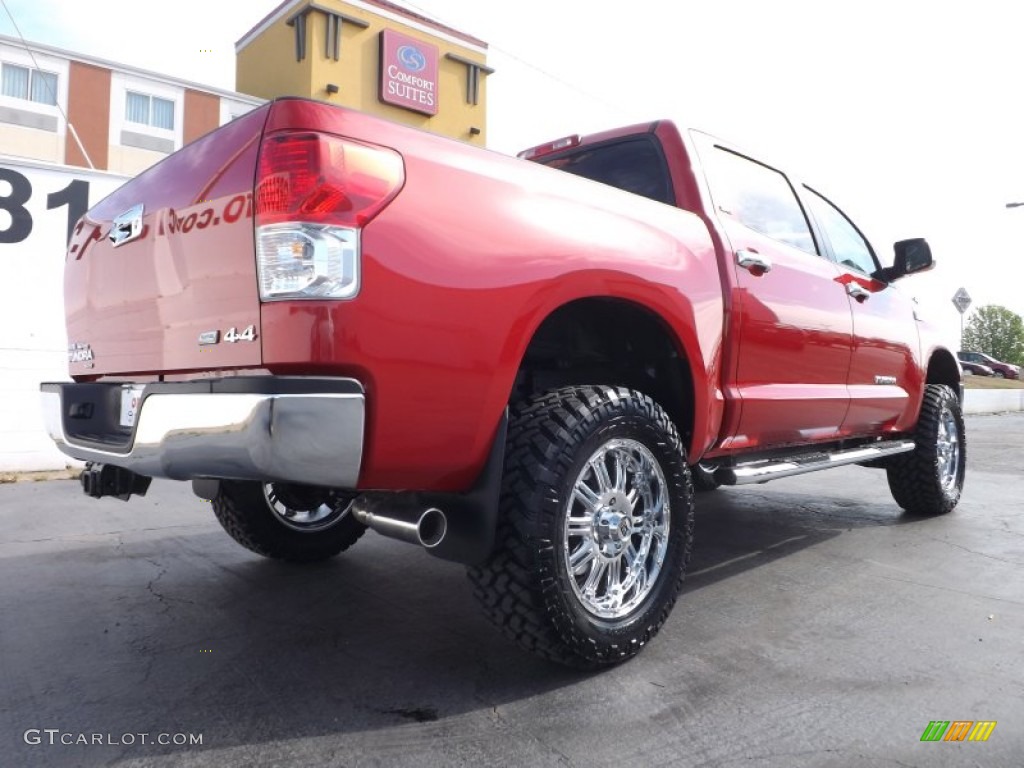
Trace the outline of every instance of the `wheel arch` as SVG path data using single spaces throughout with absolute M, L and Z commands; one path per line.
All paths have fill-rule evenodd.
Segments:
M 696 383 L 706 375 L 703 368 L 695 370 L 693 360 L 680 336 L 659 312 L 636 300 L 604 295 L 595 295 L 569 300 L 551 309 L 535 327 L 521 353 L 509 400 L 514 401 L 550 389 L 577 384 L 600 384 L 625 386 L 645 393 L 661 405 L 673 421 L 690 453 L 696 436 L 706 431 L 707 409 L 699 406 L 705 398 Z
M 932 351 L 928 364 L 926 375 L 925 384 L 941 384 L 946 385 L 953 389 L 961 403 L 963 402 L 962 375 L 960 366 L 955 357 L 948 349 L 939 348 Z

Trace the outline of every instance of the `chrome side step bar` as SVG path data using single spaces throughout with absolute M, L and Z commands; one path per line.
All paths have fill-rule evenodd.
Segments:
M 714 474 L 715 480 L 724 485 L 741 485 L 766 482 L 779 478 L 803 474 L 828 468 L 885 458 L 894 455 L 914 451 L 915 445 L 914 440 L 900 440 L 838 451 L 829 452 L 823 451 L 777 459 L 761 460 L 729 467 L 719 467 Z

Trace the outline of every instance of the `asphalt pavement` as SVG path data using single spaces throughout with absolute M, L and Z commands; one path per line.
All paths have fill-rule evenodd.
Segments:
M 407 545 L 368 533 L 353 549 L 328 564 L 299 567 L 264 560 L 240 548 L 221 531 L 210 510 L 183 482 L 155 481 L 147 497 L 125 502 L 86 499 L 72 480 L 0 484 L 0 764 L 14 766 L 588 766 L 1022 766 L 1024 752 L 1024 413 L 968 417 L 968 477 L 963 499 L 955 513 L 934 520 L 906 516 L 892 503 L 882 471 L 851 467 L 750 487 L 724 489 L 698 497 L 697 542 L 685 592 L 661 634 L 633 662 L 599 673 L 575 673 L 535 659 L 504 641 L 479 615 L 463 570 Z M 922 742 L 931 721 L 995 721 L 988 741 Z

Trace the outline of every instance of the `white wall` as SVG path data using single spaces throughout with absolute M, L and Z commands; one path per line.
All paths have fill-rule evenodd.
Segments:
M 259 105 L 222 96 L 220 99 L 220 125 L 224 125 L 242 115 L 256 108 Z
M 1024 389 L 1007 389 L 979 390 L 971 389 L 965 391 L 964 412 L 968 414 L 977 414 L 996 413 L 1014 411 L 1024 411 Z
M 29 162 L 0 155 L 0 472 L 65 468 L 71 461 L 54 448 L 45 431 L 39 403 L 38 384 L 43 381 L 67 380 L 67 346 L 63 307 L 63 268 L 70 208 L 67 204 L 47 209 L 47 196 L 65 190 L 75 179 L 87 183 L 82 202 L 90 207 L 125 182 L 126 177 L 65 166 Z M 16 211 L 20 223 L 31 217 L 32 230 L 17 242 L 8 242 L 18 229 L 4 199 L 11 195 L 11 184 L 3 177 L 18 174 L 31 184 L 31 194 L 22 211 Z

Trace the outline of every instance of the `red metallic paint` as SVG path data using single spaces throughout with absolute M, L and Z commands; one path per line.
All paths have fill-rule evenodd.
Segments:
M 99 375 L 130 375 L 259 366 L 261 359 L 259 339 L 259 306 L 253 253 L 252 198 L 258 144 L 269 107 L 263 107 L 222 129 L 197 140 L 129 182 L 92 208 L 76 227 L 65 268 L 65 301 L 69 342 L 89 343 L 95 360 L 70 364 L 72 377 L 89 378 Z M 113 219 L 139 203 L 145 204 L 143 237 L 115 248 L 107 238 Z M 257 341 L 201 347 L 198 342 L 199 333 L 257 324 Z
M 664 121 L 585 137 L 582 145 L 639 132 L 654 132 L 666 154 L 678 209 L 557 171 L 319 102 L 284 98 L 179 152 L 99 204 L 79 226 L 69 256 L 66 281 L 69 339 L 92 344 L 96 368 L 72 365 L 75 377 L 164 375 L 176 379 L 259 368 L 271 374 L 351 376 L 366 387 L 367 418 L 360 489 L 465 490 L 481 469 L 525 351 L 538 327 L 553 311 L 575 300 L 601 296 L 633 303 L 661 319 L 691 372 L 694 400 L 690 459 L 851 436 L 907 431 L 915 421 L 924 377 L 917 321 L 898 290 L 759 235 L 715 211 L 693 136 Z M 406 181 L 397 195 L 362 231 L 361 291 L 353 301 L 258 302 L 255 273 L 251 205 L 260 136 L 288 130 L 321 132 L 395 150 L 402 156 Z M 148 235 L 115 250 L 105 239 L 111 219 L 144 200 Z M 256 323 L 259 343 L 198 348 L 198 332 Z M 735 266 L 734 251 L 748 247 L 770 255 L 776 268 L 758 277 Z M 855 279 L 872 293 L 863 304 L 849 301 L 844 284 Z M 877 386 L 874 375 L 895 376 L 897 386 Z M 929 340 L 926 354 L 946 354 Z
M 705 207 L 707 226 L 718 232 L 722 246 L 720 268 L 732 285 L 722 285 L 731 297 L 732 311 L 728 340 L 732 376 L 726 379 L 727 401 L 734 405 L 731 422 L 723 429 L 717 452 L 731 452 L 835 440 L 850 402 L 846 384 L 852 347 L 852 317 L 845 288 L 836 281 L 841 271 L 833 262 L 817 254 L 807 252 L 754 231 L 722 207 L 716 205 L 709 191 L 698 203 Z M 735 254 L 744 249 L 764 256 L 772 266 L 769 272 L 749 271 L 737 265 Z M 696 132 L 691 150 L 708 163 L 724 144 Z
M 758 234 L 715 206 L 702 173 L 692 173 L 702 191 L 695 198 L 714 240 L 719 243 L 727 311 L 724 357 L 726 404 L 720 443 L 707 454 L 712 457 L 781 446 L 822 442 L 852 437 L 889 436 L 913 429 L 924 385 L 928 357 L 922 357 L 919 334 L 934 336 L 934 329 L 917 321 L 909 299 L 896 287 L 862 275 L 834 262 L 824 253 L 813 255 Z M 758 276 L 735 265 L 736 250 L 751 249 L 771 258 L 773 271 Z M 683 154 L 694 159 L 718 146 L 739 151 L 707 135 L 694 131 L 685 133 Z M 870 298 L 859 303 L 846 294 L 846 283 L 856 281 L 870 292 Z M 876 384 L 875 376 L 896 377 L 897 385 Z M 797 194 L 803 187 L 790 177 L 790 183 Z M 683 166 L 689 174 L 693 159 Z
M 742 409 L 736 433 L 723 440 L 723 447 L 749 449 L 835 439 L 850 402 L 846 382 L 851 357 L 852 324 L 848 299 L 843 286 L 837 283 L 838 269 L 834 263 L 772 240 L 731 221 L 723 222 L 734 250 L 750 249 L 769 257 L 773 265 L 770 272 L 757 276 L 734 264 L 737 283 L 734 293 L 738 366 L 734 384 Z
M 911 429 L 917 420 L 917 407 L 925 382 L 925 370 L 920 361 L 920 345 L 918 325 L 911 298 L 902 293 L 898 285 L 890 285 L 840 267 L 843 273 L 838 280 L 843 286 L 852 280 L 871 294 L 862 301 L 850 300 L 853 316 L 853 346 L 848 385 L 850 396 L 850 406 L 842 425 L 842 435 L 849 436 L 901 433 Z M 875 380 L 876 376 L 892 377 L 897 383 L 879 385 Z
M 693 370 L 700 449 L 717 427 L 709 421 L 720 408 L 717 384 L 722 315 L 721 292 L 713 245 L 697 216 L 565 174 L 358 114 L 303 101 L 276 102 L 267 126 L 320 130 L 399 149 L 407 167 L 403 191 L 363 230 L 362 291 L 353 302 L 266 303 L 261 307 L 265 366 L 276 373 L 327 371 L 360 379 L 367 389 L 367 438 L 360 487 L 463 490 L 480 470 L 531 336 L 548 315 L 569 301 L 592 296 L 621 298 L 648 309 L 665 321 Z

